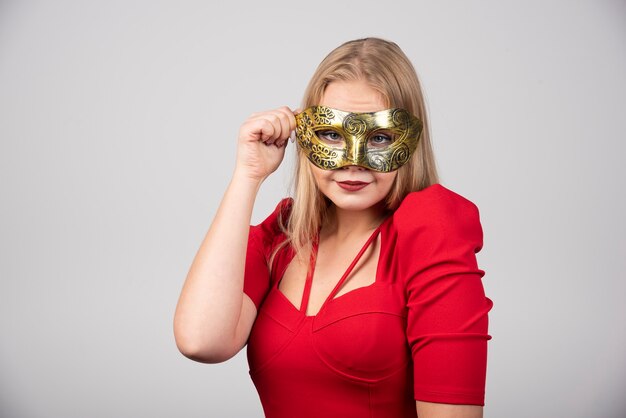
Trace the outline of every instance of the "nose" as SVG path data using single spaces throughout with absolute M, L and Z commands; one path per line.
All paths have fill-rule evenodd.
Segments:
M 364 138 L 358 135 L 356 136 L 348 135 L 346 139 L 346 152 L 345 156 L 346 162 L 352 166 L 359 167 L 358 164 L 363 164 L 366 152 Z
M 355 164 L 362 159 L 362 152 L 361 147 L 359 141 L 353 139 L 347 143 L 346 152 L 346 159 L 352 163 Z
M 367 168 L 352 164 L 351 165 L 347 165 L 343 167 L 341 167 L 342 170 L 355 171 L 362 171 L 367 170 Z

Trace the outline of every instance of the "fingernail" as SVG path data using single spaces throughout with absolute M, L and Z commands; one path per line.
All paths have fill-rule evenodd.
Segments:
M 289 138 L 292 143 L 295 142 L 296 136 L 295 130 L 292 130 L 290 134 L 290 138 Z

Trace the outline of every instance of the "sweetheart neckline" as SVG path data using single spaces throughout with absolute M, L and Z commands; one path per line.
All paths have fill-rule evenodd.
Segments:
M 358 287 L 340 295 L 336 295 L 321 306 L 317 313 L 313 315 L 307 315 L 302 311 L 295 306 L 292 301 L 288 299 L 286 295 L 278 288 L 278 281 L 274 288 L 274 289 L 287 304 L 297 313 L 305 318 L 315 318 L 320 316 L 323 312 L 326 305 L 334 301 L 339 300 L 360 290 L 362 291 L 376 287 L 380 285 L 380 282 L 377 276 L 374 282 L 367 285 Z

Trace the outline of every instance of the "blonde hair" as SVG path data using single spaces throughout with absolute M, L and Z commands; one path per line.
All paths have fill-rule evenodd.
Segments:
M 418 191 L 438 182 L 437 170 L 430 139 L 429 124 L 422 89 L 413 65 L 396 43 L 377 38 L 364 38 L 344 43 L 329 53 L 319 65 L 309 83 L 304 95 L 303 108 L 319 104 L 327 86 L 334 81 L 364 81 L 380 93 L 386 101 L 389 108 L 403 108 L 415 115 L 423 122 L 423 129 L 417 148 L 409 162 L 400 167 L 391 190 L 386 199 L 386 208 L 391 211 L 395 210 L 410 192 Z M 283 219 L 281 223 L 287 237 L 285 244 L 290 244 L 298 255 L 302 256 L 309 253 L 312 241 L 318 233 L 332 203 L 321 192 L 316 185 L 307 156 L 297 146 L 296 169 L 294 180 L 294 196 L 289 219 Z

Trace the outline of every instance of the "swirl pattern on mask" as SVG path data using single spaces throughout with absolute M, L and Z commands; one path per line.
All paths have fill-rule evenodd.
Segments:
M 393 109 L 390 116 L 391 121 L 397 126 L 401 127 L 404 129 L 408 128 L 411 119 L 410 115 L 406 110 L 402 109 Z
M 373 153 L 370 151 L 367 155 L 368 163 L 370 167 L 377 171 L 386 172 L 391 171 L 389 162 L 385 155 L 377 154 Z
M 366 121 L 361 118 L 359 114 L 348 114 L 343 121 L 343 128 L 345 132 L 351 135 L 358 136 L 363 135 L 367 129 L 367 125 Z
M 409 159 L 411 155 L 411 151 L 409 147 L 406 143 L 400 143 L 393 151 L 391 157 L 390 157 L 392 169 L 398 168 L 406 163 Z
M 397 169 L 406 163 L 409 159 L 411 155 L 411 150 L 406 143 L 397 143 L 392 146 L 392 150 L 390 155 L 389 150 L 374 151 L 370 150 L 367 155 L 369 167 L 379 171 L 386 172 L 392 171 Z

